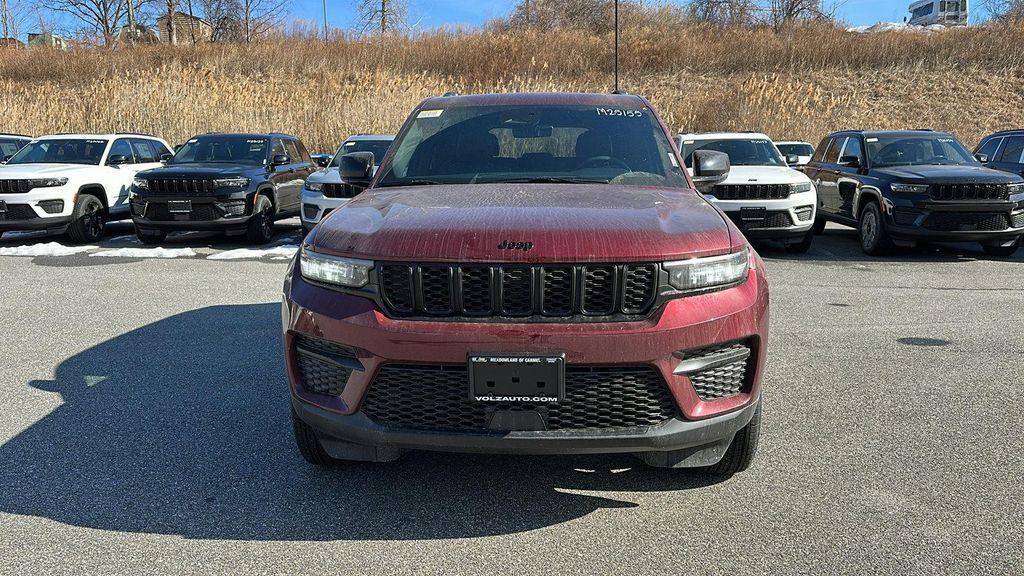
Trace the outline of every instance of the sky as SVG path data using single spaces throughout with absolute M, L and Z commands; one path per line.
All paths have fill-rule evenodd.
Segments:
M 424 29 L 447 25 L 460 25 L 477 26 L 497 17 L 507 15 L 514 4 L 513 0 L 410 0 L 410 19 Z M 909 1 L 903 0 L 845 0 L 840 8 L 839 17 L 853 25 L 870 25 L 881 21 L 901 22 L 906 14 Z M 357 20 L 353 15 L 356 0 L 327 0 L 328 19 L 333 27 L 350 29 L 355 27 Z M 292 12 L 296 17 L 317 22 L 322 22 L 322 0 L 293 0 Z

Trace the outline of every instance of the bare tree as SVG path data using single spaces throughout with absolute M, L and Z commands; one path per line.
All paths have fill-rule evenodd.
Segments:
M 795 22 L 803 20 L 834 20 L 836 6 L 826 6 L 824 0 L 771 0 L 768 9 L 768 21 L 777 31 Z
M 983 0 L 983 6 L 992 18 L 997 20 L 1016 21 L 1024 20 L 1024 0 Z
M 382 34 L 403 29 L 408 25 L 408 12 L 409 4 L 408 0 L 357 0 L 356 6 L 357 20 L 363 32 L 367 32 L 371 30 L 377 30 Z
M 244 35 L 240 16 L 244 11 L 241 6 L 240 0 L 199 0 L 199 6 L 204 18 L 213 26 L 212 40 L 216 42 L 235 41 L 244 41 Z
M 41 0 L 39 7 L 44 10 L 63 15 L 69 18 L 71 22 L 76 23 L 85 33 L 101 38 L 103 46 L 111 46 L 114 42 L 120 28 L 126 21 L 128 12 L 128 0 Z M 132 0 L 133 12 L 137 14 L 140 8 L 152 0 Z
M 289 0 L 239 0 L 241 11 L 241 26 L 244 42 L 249 43 L 255 39 L 264 36 L 279 24 L 289 4 Z
M 30 18 L 32 10 L 32 6 L 25 0 L 0 0 L 0 38 L 17 38 L 21 35 L 23 27 Z
M 756 22 L 759 7 L 754 0 L 692 0 L 688 6 L 691 17 L 696 21 L 711 24 L 728 26 L 735 25 L 748 25 Z

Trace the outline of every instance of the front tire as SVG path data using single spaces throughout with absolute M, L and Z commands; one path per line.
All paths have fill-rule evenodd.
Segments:
M 248 225 L 246 235 L 248 242 L 254 244 L 266 244 L 272 239 L 274 230 L 274 208 L 270 198 L 262 194 L 257 196 L 254 205 L 253 215 L 250 219 Z
M 105 210 L 101 201 L 96 196 L 89 194 L 80 194 L 74 207 L 71 224 L 67 228 L 66 234 L 71 241 L 77 243 L 85 243 L 98 241 L 104 236 L 106 220 Z
M 858 229 L 861 246 L 864 253 L 873 256 L 883 256 L 892 250 L 893 244 L 888 232 L 885 227 L 880 205 L 874 201 L 869 201 L 862 209 L 860 215 Z
M 827 224 L 827 220 L 819 215 L 816 215 L 815 221 L 812 230 L 814 235 L 821 235 L 823 234 Z
M 328 455 L 320 443 L 312 427 L 307 424 L 298 417 L 293 409 L 291 413 L 294 437 L 300 453 L 307 462 L 315 466 L 324 467 L 335 465 L 337 461 Z
M 723 476 L 730 476 L 748 469 L 751 465 L 756 454 L 759 441 L 762 413 L 761 401 L 759 400 L 755 413 L 751 420 L 744 428 L 737 432 L 723 458 L 717 464 L 703 469 L 708 473 Z
M 1018 237 L 1012 244 L 1006 245 L 992 242 L 982 243 L 982 248 L 986 255 L 1001 258 L 1007 258 L 1013 256 L 1018 250 L 1022 243 L 1022 237 Z

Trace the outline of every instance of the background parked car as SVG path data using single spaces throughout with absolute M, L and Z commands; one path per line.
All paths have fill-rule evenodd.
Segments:
M 139 174 L 132 187 L 132 215 L 138 238 L 145 243 L 160 243 L 170 231 L 195 230 L 223 231 L 228 234 L 244 234 L 249 242 L 266 243 L 272 238 L 275 220 L 296 215 L 299 210 L 299 197 L 304 181 L 314 169 L 309 153 L 297 137 L 281 133 L 258 134 L 210 133 L 193 137 L 162 167 Z
M 811 143 L 800 141 L 786 141 L 782 142 L 775 142 L 776 146 L 783 155 L 788 160 L 795 156 L 796 162 L 789 162 L 790 166 L 797 168 L 802 167 L 809 163 L 814 154 L 815 149 Z
M 975 158 L 987 167 L 1017 174 L 1024 175 L 1024 130 L 1010 130 L 992 134 L 981 141 L 975 151 Z
M 831 134 L 822 141 L 814 158 L 804 170 L 817 186 L 820 203 L 816 232 L 822 231 L 827 220 L 858 227 L 863 252 L 873 255 L 885 254 L 895 243 L 923 241 L 980 242 L 986 253 L 996 256 L 1010 256 L 1018 249 L 1024 229 L 1024 180 L 1020 176 L 985 168 L 953 135 L 927 130 L 909 131 L 847 131 Z
M 681 152 L 687 167 L 691 172 L 694 152 L 700 150 L 712 150 L 725 153 L 730 157 L 731 170 L 728 178 L 705 193 L 707 198 L 730 217 L 748 239 L 770 239 L 782 242 L 790 252 L 802 253 L 808 251 L 813 239 L 813 225 L 817 200 L 815 190 L 807 176 L 791 168 L 767 135 L 741 132 L 731 133 L 681 134 L 682 142 Z
M 374 171 L 385 156 L 394 139 L 394 135 L 376 134 L 357 134 L 350 137 L 341 144 L 326 168 L 316 172 L 307 179 L 302 191 L 302 203 L 301 220 L 303 228 L 308 232 L 331 211 L 346 203 L 362 189 L 343 184 L 339 171 L 341 157 L 347 154 L 357 152 L 371 152 L 374 156 Z
M 6 163 L 15 153 L 32 140 L 32 138 L 28 136 L 13 134 L 6 134 L 0 133 L 0 164 Z
M 106 222 L 129 217 L 128 194 L 136 172 L 159 166 L 161 156 L 170 152 L 167 143 L 159 138 L 138 134 L 63 134 L 41 137 L 30 142 L 14 154 L 7 164 L 0 166 L 0 232 L 7 230 L 46 230 L 52 232 L 66 232 L 70 239 L 77 242 L 94 242 L 103 236 Z
M 311 158 L 316 166 L 322 168 L 327 167 L 330 163 L 333 155 L 329 153 L 315 153 L 311 154 Z

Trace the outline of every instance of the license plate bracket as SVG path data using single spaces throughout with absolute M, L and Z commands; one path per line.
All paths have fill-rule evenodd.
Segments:
M 468 356 L 470 400 L 478 402 L 510 403 L 553 404 L 563 400 L 565 395 L 565 362 L 564 355 L 526 355 L 472 354 Z
M 190 213 L 192 210 L 192 205 L 190 200 L 183 200 L 179 201 L 167 201 L 167 208 L 170 213 L 180 214 L 183 213 Z
M 764 221 L 767 216 L 767 209 L 764 207 L 742 207 L 740 210 L 740 219 L 743 221 Z

